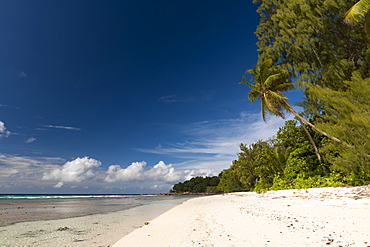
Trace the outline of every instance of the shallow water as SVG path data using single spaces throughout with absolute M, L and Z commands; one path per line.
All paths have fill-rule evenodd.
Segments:
M 57 247 L 62 246 L 110 246 L 117 242 L 120 238 L 143 225 L 144 222 L 149 221 L 186 200 L 188 198 L 178 197 L 154 197 L 150 198 L 139 198 L 103 199 L 78 200 L 74 199 L 66 201 L 40 201 L 36 203 L 27 201 L 9 206 L 5 211 L 19 219 L 27 222 L 15 223 L 0 227 L 0 246 L 53 246 Z M 24 209 L 34 213 L 37 217 L 29 216 L 30 214 L 23 218 L 21 211 L 24 213 Z M 54 220 L 47 220 L 51 216 Z M 38 218 L 44 219 L 34 221 Z M 0 204 L 2 208 L 5 204 Z

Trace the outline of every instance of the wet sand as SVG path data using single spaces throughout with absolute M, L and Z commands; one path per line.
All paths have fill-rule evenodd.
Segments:
M 55 201 L 52 205 L 47 202 L 30 202 L 24 199 L 24 203 L 8 204 L 7 209 L 2 208 L 2 214 L 0 219 L 7 219 L 7 225 L 0 228 L 0 240 L 2 247 L 26 246 L 49 247 L 75 246 L 78 247 L 111 246 L 123 236 L 144 225 L 144 222 L 149 221 L 168 210 L 186 200 L 188 198 L 172 198 L 166 197 L 164 200 L 151 198 L 147 200 L 139 198 L 140 206 L 138 206 L 138 200 L 130 199 L 132 201 L 116 199 L 99 199 L 83 200 L 82 205 L 80 200 L 62 200 L 62 203 Z M 4 215 L 4 211 L 9 213 Z M 25 221 L 20 223 L 14 222 Z
M 138 205 L 145 202 L 145 198 L 98 198 L 86 198 L 82 199 L 16 199 L 12 200 L 6 199 L 0 199 L 0 227 L 6 226 L 12 224 L 22 222 L 49 220 L 69 218 L 101 213 L 113 212 L 127 209 Z
M 169 200 L 177 198 L 176 196 L 172 197 L 164 196 L 128 196 L 130 197 L 107 198 L 101 198 L 51 199 L 0 199 L 0 227 L 16 223 L 34 221 L 51 220 L 78 217 L 95 214 L 120 211 L 140 205 L 151 203 L 153 201 Z

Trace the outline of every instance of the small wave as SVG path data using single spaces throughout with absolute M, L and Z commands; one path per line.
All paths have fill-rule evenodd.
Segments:
M 132 194 L 128 195 L 129 194 L 121 195 L 100 195 L 92 194 L 94 195 L 88 194 L 90 195 L 85 194 L 75 195 L 53 195 L 49 194 L 39 195 L 28 195 L 30 194 L 24 195 L 19 195 L 0 195 L 0 199 L 68 199 L 95 198 L 125 198 L 143 196 L 156 196 L 154 195 L 136 195 Z

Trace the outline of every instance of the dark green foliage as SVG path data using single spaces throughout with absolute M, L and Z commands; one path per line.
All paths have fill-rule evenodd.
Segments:
M 251 89 L 248 96 L 251 102 L 261 99 L 262 105 L 262 115 L 265 120 L 267 112 L 284 118 L 284 110 L 292 112 L 307 129 L 308 134 L 294 121 L 287 121 L 276 135 L 276 139 L 261 141 L 249 145 L 241 144 L 238 159 L 234 161 L 230 167 L 222 172 L 218 188 L 224 192 L 243 191 L 261 191 L 273 189 L 283 189 L 370 184 L 370 43 L 362 25 L 347 25 L 344 21 L 347 11 L 359 1 L 353 0 L 253 0 L 260 5 L 258 11 L 261 17 L 260 22 L 255 33 L 259 40 L 257 44 L 259 55 L 255 68 L 246 72 L 252 73 L 254 84 L 243 80 Z M 304 116 L 311 121 L 309 123 L 293 110 L 283 92 L 293 89 L 293 81 L 298 88 L 304 89 L 305 99 L 298 104 L 304 108 Z M 369 11 L 369 0 L 360 0 L 366 6 L 365 10 Z M 370 21 L 370 14 L 365 17 L 366 22 Z
M 351 81 L 346 81 L 344 90 L 337 91 L 330 89 L 317 86 L 313 88 L 314 92 L 320 95 L 324 101 L 323 108 L 325 112 L 325 116 L 318 120 L 319 125 L 330 133 L 340 136 L 343 141 L 350 145 L 341 145 L 337 143 L 327 143 L 324 150 L 327 154 L 327 159 L 332 163 L 334 168 L 339 170 L 348 175 L 349 184 L 357 185 L 370 183 L 370 79 L 362 79 L 356 71 Z
M 171 192 L 180 193 L 186 192 L 197 193 L 215 193 L 219 192 L 217 188 L 217 186 L 220 182 L 220 178 L 218 176 L 215 176 L 211 177 L 204 177 L 206 178 L 200 177 L 195 177 L 191 179 L 184 182 L 180 182 L 180 183 L 174 185 L 171 191 Z
M 370 36 L 370 17 L 369 13 L 370 7 L 370 0 L 360 0 L 347 11 L 345 19 L 346 23 L 351 24 L 362 23 L 364 26 L 364 30 L 369 38 Z
M 295 120 L 286 121 L 285 126 L 281 127 L 277 133 L 277 138 L 266 141 L 262 141 L 249 145 L 240 144 L 241 152 L 237 160 L 234 161 L 231 167 L 222 173 L 218 188 L 224 192 L 245 191 L 262 191 L 274 189 L 306 188 L 311 187 L 334 186 L 345 185 L 344 180 L 343 173 L 333 172 L 330 169 L 330 164 L 327 162 L 319 162 L 304 130 L 299 126 Z M 319 149 L 323 144 L 327 143 L 327 139 L 321 135 L 315 134 L 308 128 L 316 142 L 320 144 Z
M 285 163 L 282 172 L 275 173 L 272 184 L 271 189 L 310 187 L 348 184 L 353 185 L 366 184 L 370 183 L 370 66 L 370 44 L 362 25 L 345 25 L 344 19 L 349 9 L 356 4 L 357 7 L 363 4 L 365 13 L 369 10 L 369 1 L 345 0 L 297 0 L 293 1 L 255 0 L 260 5 L 258 9 L 261 19 L 255 35 L 259 38 L 258 46 L 259 56 L 257 67 L 269 60 L 274 62 L 271 68 L 277 65 L 279 69 L 289 71 L 290 75 L 285 81 L 295 81 L 298 87 L 303 88 L 306 97 L 300 104 L 305 110 L 304 115 L 312 119 L 311 123 L 306 123 L 322 134 L 309 130 L 312 137 L 311 143 L 316 142 L 318 149 L 314 150 L 303 133 L 302 129 L 296 128 L 294 122 L 289 122 L 277 133 L 277 143 L 274 147 L 280 157 L 285 157 L 280 163 Z M 265 168 L 262 164 L 263 169 L 255 169 L 251 175 L 255 178 L 253 190 L 263 190 L 268 189 L 271 180 L 262 175 Z M 330 138 L 324 138 L 321 134 Z
M 240 181 L 236 173 L 235 169 L 231 168 L 228 169 L 223 171 L 220 180 L 220 182 L 217 188 L 221 191 L 225 192 L 229 192 L 244 191 L 244 190 Z
M 362 67 L 365 57 L 364 49 L 366 49 L 366 37 L 361 27 L 344 25 L 343 20 L 347 11 L 357 1 L 339 0 L 334 1 L 330 0 L 302 0 L 288 1 L 262 0 L 255 3 L 261 3 L 258 11 L 261 16 L 260 23 L 256 30 L 256 34 L 259 39 L 258 45 L 260 54 L 260 59 L 273 58 L 281 64 L 285 66 L 287 70 L 293 71 L 297 77 L 297 82 L 301 87 L 305 88 L 310 84 L 317 84 L 324 85 L 336 88 L 340 86 L 339 82 L 345 79 L 350 79 L 352 69 Z M 363 70 L 364 74 L 369 72 Z
M 261 187 L 261 181 L 263 181 L 263 187 L 267 187 L 271 186 L 275 175 L 283 171 L 285 164 L 281 164 L 281 158 L 277 154 L 281 150 L 277 150 L 277 147 L 274 147 L 274 140 L 270 140 L 268 141 L 259 141 L 248 146 L 244 144 L 240 145 L 241 152 L 238 159 L 234 161 L 231 167 L 222 173 L 219 189 L 225 192 L 240 191 L 247 191 L 252 190 L 258 181 Z

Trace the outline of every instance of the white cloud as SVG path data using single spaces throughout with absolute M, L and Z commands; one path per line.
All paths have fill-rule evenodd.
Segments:
M 3 137 L 7 137 L 11 134 L 8 130 L 7 132 L 4 122 L 0 121 L 0 139 Z
M 101 162 L 91 158 L 85 157 L 83 158 L 78 158 L 72 161 L 66 163 L 60 168 L 44 173 L 42 180 L 49 180 L 65 182 L 81 182 L 87 179 L 94 178 L 96 174 L 92 169 L 101 166 Z
M 0 154 L 0 185 L 9 185 L 14 184 L 10 187 L 20 187 L 24 188 L 31 185 L 36 186 L 42 186 L 46 185 L 45 182 L 41 181 L 40 180 L 44 173 L 52 170 L 60 166 L 56 164 L 65 163 L 64 159 L 52 157 L 29 157 L 4 154 Z M 12 183 L 17 180 L 17 185 Z
M 242 113 L 239 118 L 233 119 L 224 119 L 212 121 L 207 121 L 196 123 L 186 126 L 184 131 L 188 136 L 189 141 L 177 143 L 170 143 L 166 145 L 162 143 L 153 149 L 135 149 L 142 152 L 166 155 L 172 155 L 184 161 L 175 165 L 185 169 L 197 169 L 208 168 L 219 172 L 227 168 L 231 165 L 232 160 L 237 159 L 237 155 L 240 151 L 239 146 L 241 143 L 250 144 L 260 140 L 265 140 L 275 135 L 279 127 L 283 126 L 286 120 L 276 117 L 269 117 L 266 123 L 262 120 L 260 114 L 250 114 Z M 293 119 L 292 114 L 287 114 L 287 119 Z
M 10 108 L 19 109 L 21 108 L 13 106 L 1 104 L 0 103 L 0 107 L 5 107 Z
M 24 142 L 28 143 L 31 143 L 37 140 L 36 138 L 32 137 L 30 138 L 29 138 Z
M 63 182 L 59 182 L 52 187 L 57 188 L 59 188 L 63 186 L 65 184 Z
M 180 103 L 178 102 L 185 103 L 196 103 L 208 101 L 212 98 L 212 93 L 203 93 L 203 94 L 199 96 L 195 96 L 189 97 L 179 96 L 176 94 L 165 96 L 163 96 L 157 100 L 160 102 L 167 103 Z
M 53 128 L 61 129 L 72 130 L 80 131 L 82 129 L 75 127 L 64 126 L 48 125 L 44 125 L 44 127 Z
M 178 102 L 177 96 L 175 93 L 174 95 L 164 96 L 158 99 L 160 100 L 157 101 L 167 103 L 171 103 Z
M 171 189 L 172 185 L 166 184 L 155 184 L 149 188 L 152 190 L 157 191 L 169 191 Z
M 77 158 L 71 161 L 67 162 L 59 158 L 35 157 L 24 157 L 0 154 L 0 186 L 8 186 L 12 187 L 16 186 L 29 185 L 41 187 L 47 187 L 60 188 L 70 182 L 69 188 L 77 188 L 75 183 L 80 183 L 79 188 L 83 188 L 89 185 L 95 184 L 97 186 L 101 186 L 108 183 L 112 184 L 117 183 L 121 186 L 124 184 L 126 188 L 131 188 L 136 182 L 140 182 L 140 185 L 148 189 L 155 184 L 157 185 L 156 190 L 167 188 L 174 183 L 186 180 L 196 176 L 212 176 L 218 174 L 210 169 L 190 169 L 182 170 L 176 169 L 172 164 L 166 165 L 162 160 L 152 167 L 148 167 L 146 162 L 134 162 L 126 168 L 122 168 L 118 165 L 113 165 L 103 172 L 100 168 L 102 164 L 99 160 L 86 157 L 82 158 Z M 17 184 L 13 184 L 12 181 L 17 181 Z M 50 184 L 49 180 L 56 183 Z
M 263 122 L 259 114 L 240 114 L 239 118 L 200 122 L 182 127 L 181 139 L 186 141 L 174 143 L 162 143 L 153 149 L 139 149 L 143 152 L 167 156 L 166 159 L 173 157 L 172 163 L 167 165 L 162 160 L 153 166 L 148 166 L 145 161 L 135 162 L 124 168 L 119 165 L 112 165 L 103 170 L 100 161 L 86 157 L 77 159 L 67 162 L 60 158 L 34 157 L 24 157 L 12 155 L 0 154 L 0 186 L 19 186 L 30 185 L 49 188 L 59 188 L 67 185 L 70 189 L 78 183 L 80 189 L 87 187 L 92 188 L 103 187 L 110 183 L 115 188 L 125 189 L 139 188 L 137 184 L 146 189 L 163 190 L 173 184 L 182 181 L 198 176 L 214 176 L 231 165 L 232 160 L 237 159 L 240 143 L 250 144 L 259 140 L 264 140 L 275 135 L 278 128 L 284 125 L 284 120 L 276 117 L 269 118 L 267 123 Z M 3 123 L 0 120 L 0 135 L 5 136 L 9 135 Z M 48 125 L 44 127 L 52 128 L 73 129 L 74 127 Z M 292 115 L 287 115 L 288 119 L 292 119 Z M 31 136 L 27 141 L 34 141 Z M 19 185 L 13 185 L 14 180 Z
M 107 176 L 104 180 L 108 182 L 123 181 L 138 181 L 143 180 L 143 175 L 144 167 L 146 166 L 146 162 L 142 161 L 143 162 L 135 162 L 131 164 L 131 165 L 124 169 L 122 168 L 118 165 L 113 165 L 109 166 L 107 172 Z
M 121 181 L 125 182 L 132 181 L 159 182 L 173 183 L 180 181 L 187 180 L 195 176 L 212 176 L 217 174 L 210 169 L 194 170 L 175 170 L 172 164 L 166 165 L 162 160 L 157 164 L 148 170 L 145 170 L 146 162 L 135 162 L 126 168 L 122 168 L 118 165 L 109 166 L 105 180 L 107 182 L 116 182 Z
M 17 71 L 17 75 L 20 77 L 23 77 L 24 78 L 28 76 L 25 72 L 21 71 L 19 71 L 18 73 Z

